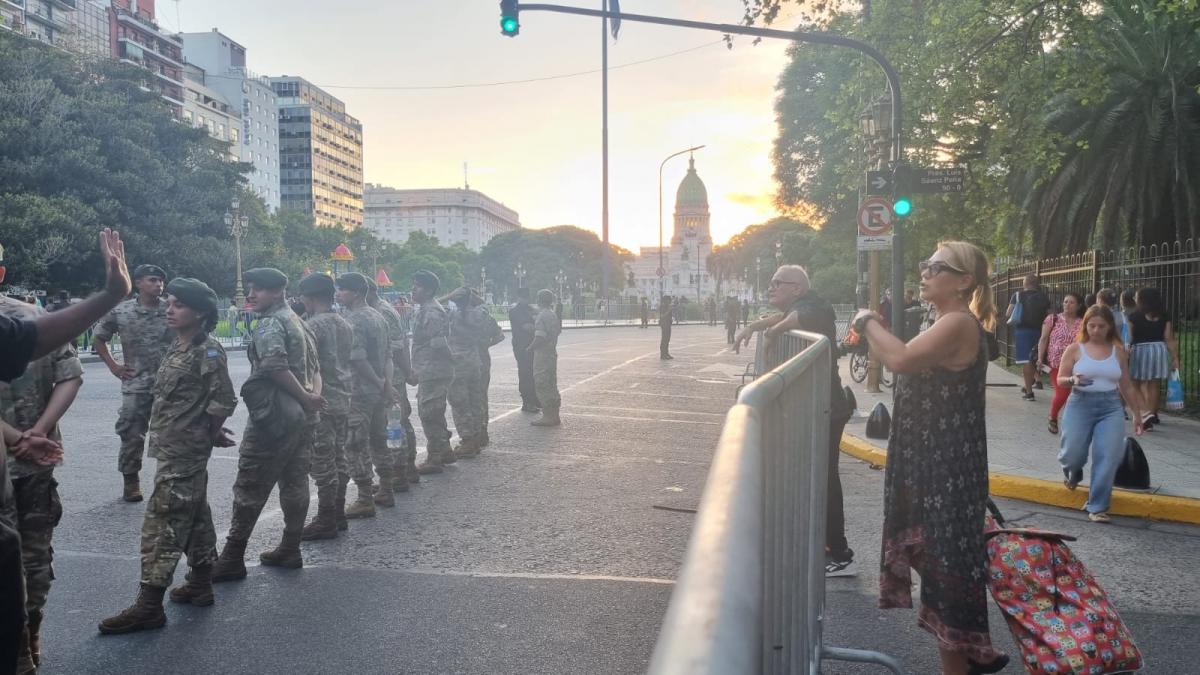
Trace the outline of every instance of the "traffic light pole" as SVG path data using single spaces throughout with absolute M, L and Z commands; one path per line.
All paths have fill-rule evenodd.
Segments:
M 846 47 L 860 52 L 872 59 L 881 67 L 888 81 L 891 103 L 891 163 L 897 178 L 903 174 L 903 149 L 900 81 L 899 74 L 882 53 L 869 44 L 836 34 L 819 32 L 790 31 L 739 25 L 714 23 L 582 8 L 551 4 L 517 2 L 513 11 L 543 11 L 633 22 L 689 28 L 732 34 Z M 893 294 L 902 297 L 905 280 L 905 267 L 903 253 L 903 219 L 898 219 L 893 228 L 892 261 L 892 282 Z M 893 301 L 891 322 L 894 331 L 901 335 L 904 322 L 904 303 Z

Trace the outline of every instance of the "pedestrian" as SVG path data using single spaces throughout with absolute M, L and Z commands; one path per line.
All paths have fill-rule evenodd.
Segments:
M 1119 306 L 1119 297 L 1117 292 L 1113 288 L 1104 287 L 1097 294 L 1097 303 L 1106 307 L 1112 312 L 1117 330 L 1118 337 L 1128 350 L 1130 340 L 1128 320 L 1126 316 Z
M 302 317 L 314 336 L 320 372 L 321 394 L 326 401 L 326 407 L 319 415 L 319 422 L 314 430 L 310 474 L 316 486 L 318 502 L 316 515 L 302 531 L 301 540 L 319 540 L 336 538 L 339 531 L 348 528 L 345 515 L 345 498 L 350 472 L 345 450 L 347 441 L 352 382 L 351 363 L 354 344 L 354 330 L 346 320 L 333 309 L 336 290 L 335 282 L 330 276 L 318 273 L 307 275 L 297 286 L 305 311 Z
M 1138 290 L 1135 296 L 1136 309 L 1128 316 L 1131 338 L 1131 349 L 1129 357 L 1130 373 L 1140 392 L 1145 405 L 1143 423 L 1148 428 L 1160 424 L 1158 413 L 1161 402 L 1161 382 L 1168 378 L 1172 369 L 1178 370 L 1180 366 L 1177 344 L 1171 315 L 1165 306 L 1160 291 L 1154 288 L 1143 288 Z
M 1024 280 L 1023 289 L 1012 295 L 1007 309 L 1006 318 L 1011 318 L 1019 306 L 1020 308 L 1019 320 L 1013 328 L 1014 344 L 1014 363 L 1022 365 L 1024 383 L 1022 389 L 1022 397 L 1028 401 L 1034 401 L 1034 386 L 1038 378 L 1035 358 L 1042 325 L 1051 307 L 1051 303 L 1047 295 L 1041 290 L 1039 277 L 1035 274 L 1028 274 Z
M 143 500 L 139 478 L 153 398 L 154 379 L 164 355 L 175 338 L 166 324 L 166 303 L 162 300 L 165 272 L 156 265 L 144 264 L 136 268 L 133 275 L 137 295 L 121 303 L 101 320 L 94 334 L 96 351 L 113 375 L 122 381 L 122 402 L 115 429 L 121 441 L 117 468 L 123 476 L 123 501 L 138 502 Z M 117 362 L 107 346 L 114 336 L 119 336 L 122 349 L 122 363 Z
M 671 337 L 673 312 L 672 309 L 672 297 L 664 294 L 660 300 L 659 307 L 660 345 L 660 360 L 669 360 L 673 359 L 669 352 L 669 345 Z
M 734 344 L 739 322 L 740 305 L 735 297 L 731 296 L 726 299 L 724 304 L 725 316 L 725 324 L 727 344 Z
M 421 270 L 413 274 L 412 287 L 412 300 L 418 307 L 412 330 L 412 364 L 418 380 L 418 413 L 426 439 L 427 459 L 417 467 L 420 475 L 443 473 L 443 458 L 451 452 L 450 436 L 445 417 L 449 387 L 455 373 L 448 340 L 448 318 L 446 310 L 435 297 L 441 282 L 433 272 Z
M 388 411 L 398 407 L 400 412 L 399 424 L 404 434 L 404 441 L 401 447 L 392 450 L 394 464 L 393 477 L 393 491 L 406 493 L 410 488 L 410 482 L 416 482 L 420 479 L 415 469 L 415 430 L 411 422 L 412 409 L 407 392 L 408 382 L 416 382 L 412 371 L 407 330 L 400 312 L 379 296 L 376 281 L 368 279 L 367 304 L 381 315 L 387 327 L 389 348 L 392 365 L 390 400 L 385 406 L 383 426 L 385 432 L 381 442 L 387 446 L 386 430 L 388 423 Z
M 555 300 L 553 292 L 544 288 L 536 293 L 539 312 L 535 322 L 534 338 L 529 347 L 533 355 L 533 371 L 538 398 L 542 405 L 542 414 L 540 418 L 531 422 L 531 426 L 561 426 L 560 416 L 561 400 L 557 382 L 557 342 L 562 327 L 556 315 L 550 310 Z
M 640 318 L 641 322 L 640 327 L 646 329 L 648 325 L 650 309 L 648 299 L 643 297 L 640 304 Z
M 238 470 L 233 487 L 233 508 L 225 545 L 213 570 L 214 583 L 243 579 L 247 576 L 244 559 L 247 542 L 274 487 L 279 486 L 279 503 L 284 523 L 280 545 L 259 555 L 262 565 L 296 569 L 303 566 L 300 543 L 309 504 L 308 472 L 310 467 L 312 439 L 318 413 L 324 408 L 315 343 L 310 330 L 285 302 L 288 277 L 275 268 L 254 268 L 243 273 L 250 303 L 259 317 L 246 352 L 252 370 L 240 393 L 250 415 L 239 448 Z
M 1071 392 L 1069 387 L 1059 386 L 1058 373 L 1063 354 L 1067 348 L 1077 340 L 1084 310 L 1084 300 L 1079 292 L 1069 291 L 1063 296 L 1062 313 L 1048 315 L 1044 321 L 1041 335 L 1038 345 L 1037 363 L 1048 368 L 1054 393 L 1050 407 L 1048 421 L 1048 431 L 1052 434 L 1059 434 L 1059 415 Z
M 1087 463 L 1090 449 L 1092 468 L 1087 501 L 1084 507 L 1092 522 L 1107 523 L 1111 520 L 1107 513 L 1116 472 L 1123 459 L 1125 430 L 1123 398 L 1132 407 L 1135 433 L 1140 436 L 1143 430 L 1141 413 L 1144 409 L 1141 393 L 1134 387 L 1130 376 L 1129 357 L 1119 338 L 1111 310 L 1097 304 L 1086 311 L 1075 342 L 1064 351 L 1056 384 L 1072 390 L 1064 414 L 1058 458 L 1063 467 L 1064 483 L 1069 490 L 1074 490 L 1082 480 L 1083 468 Z
M 980 249 L 965 242 L 943 242 L 929 259 L 920 263 L 922 299 L 937 306 L 938 318 L 931 327 L 906 344 L 886 331 L 875 313 L 863 310 L 854 319 L 853 328 L 870 341 L 870 347 L 883 364 L 897 375 L 884 493 L 884 520 L 880 586 L 880 608 L 912 608 L 912 569 L 921 577 L 919 625 L 936 636 L 944 674 L 996 673 L 1010 660 L 993 647 L 988 628 L 987 563 L 983 530 L 988 496 L 988 477 L 985 391 L 988 363 L 987 332 L 994 329 L 995 315 L 986 257 Z
M 226 308 L 226 321 L 228 326 L 229 336 L 233 338 L 237 337 L 239 333 L 238 323 L 239 319 L 239 311 L 235 302 L 231 301 L 230 305 Z
M 517 364 L 519 393 L 522 400 L 522 412 L 535 413 L 540 412 L 541 407 L 536 394 L 532 371 L 533 357 L 528 348 L 533 339 L 535 313 L 529 302 L 529 289 L 525 287 L 517 288 L 517 302 L 508 312 L 512 341 L 512 348 Z
M 457 457 L 473 457 L 479 454 L 479 443 L 482 431 L 483 395 L 482 364 L 479 351 L 485 328 L 481 308 L 472 306 L 470 288 L 459 287 L 440 300 L 448 300 L 454 305 L 449 314 L 449 328 L 448 339 L 453 365 L 453 377 L 448 392 L 448 398 L 455 427 L 460 439 L 459 444 L 449 453 L 445 453 L 442 459 L 444 464 L 453 463 Z
M 747 325 L 749 324 L 750 306 L 748 300 L 743 300 L 741 306 L 742 322 L 743 326 Z
M 203 607 L 213 605 L 212 571 L 217 558 L 216 534 L 207 497 L 207 466 L 213 447 L 233 447 L 232 432 L 222 425 L 238 405 L 223 348 L 211 334 L 218 322 L 218 297 L 205 283 L 189 278 L 175 278 L 167 287 L 167 320 L 177 337 L 163 360 L 155 384 L 156 395 L 150 422 L 150 455 L 158 460 L 154 485 L 142 525 L 140 591 L 133 605 L 99 623 L 100 634 L 120 634 L 162 627 L 167 622 L 162 600 L 181 558 L 186 554 L 189 568 L 186 583 L 171 590 L 170 598 L 173 602 Z
M 496 320 L 487 309 L 482 296 L 472 291 L 471 301 L 481 314 L 483 322 L 483 329 L 479 346 L 481 365 L 482 391 L 482 407 L 481 422 L 482 430 L 477 437 L 477 444 L 480 449 L 487 447 L 490 443 L 488 428 L 490 412 L 489 399 L 489 393 L 492 361 L 490 355 L 490 348 L 505 340 L 503 331 Z
M 17 672 L 32 672 L 41 662 L 40 630 L 53 577 L 52 544 L 53 533 L 63 513 L 54 473 L 55 463 L 46 464 L 12 455 L 9 472 L 14 501 L 0 507 L 9 511 L 4 519 L 15 524 L 21 536 L 20 548 L 25 582 L 28 641 Z M 68 343 L 29 364 L 24 374 L 10 383 L 0 383 L 0 420 L 24 434 L 43 437 L 61 445 L 62 439 L 57 424 L 74 401 L 82 384 L 82 367 L 73 344 Z M 0 296 L 0 315 L 18 320 L 34 320 L 43 311 L 30 304 Z
M 716 317 L 717 311 L 715 297 L 709 297 L 706 301 L 706 310 L 708 325 L 712 326 L 716 325 Z
M 394 507 L 394 475 L 395 459 L 386 444 L 386 413 L 390 399 L 392 368 L 388 325 L 382 315 L 366 303 L 369 287 L 367 277 L 353 271 L 337 277 L 337 298 L 343 318 L 353 327 L 354 343 L 350 362 L 353 384 L 348 419 L 346 452 L 349 468 L 357 489 L 356 500 L 344 511 L 348 519 L 372 517 L 376 515 L 376 506 Z M 377 474 L 379 480 L 378 487 L 372 482 Z
M 748 343 L 755 332 L 763 332 L 765 344 L 770 345 L 780 335 L 795 329 L 822 334 L 828 339 L 831 369 L 826 519 L 825 547 L 826 551 L 825 571 L 826 577 L 845 577 L 858 575 L 853 552 L 848 543 L 845 533 L 844 501 L 839 469 L 840 445 L 845 427 L 853 412 L 845 396 L 837 364 L 838 353 L 837 345 L 836 313 L 831 304 L 812 290 L 808 275 L 800 265 L 782 265 L 774 274 L 769 286 L 770 303 L 778 311 L 755 321 L 741 331 L 734 341 L 735 352 Z

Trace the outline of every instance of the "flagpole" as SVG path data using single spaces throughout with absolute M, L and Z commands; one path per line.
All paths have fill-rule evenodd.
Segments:
M 602 280 L 601 291 L 604 302 L 604 307 L 607 308 L 609 293 L 609 207 L 608 142 L 608 20 L 606 16 L 602 20 L 602 202 L 602 238 L 603 242 L 602 263 Z M 601 0 L 601 11 L 607 10 L 609 0 Z M 607 316 L 603 316 L 601 320 L 606 320 Z

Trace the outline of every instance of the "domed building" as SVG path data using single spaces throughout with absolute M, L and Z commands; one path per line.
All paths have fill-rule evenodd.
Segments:
M 689 161 L 689 167 L 676 192 L 672 234 L 663 256 L 664 275 L 662 281 L 663 293 L 677 297 L 686 297 L 689 302 L 702 301 L 715 293 L 715 281 L 710 278 L 706 264 L 713 247 L 710 229 L 710 216 L 706 186 L 696 171 L 694 156 Z M 659 247 L 640 247 L 638 259 L 630 266 L 638 295 L 657 299 L 659 292 Z

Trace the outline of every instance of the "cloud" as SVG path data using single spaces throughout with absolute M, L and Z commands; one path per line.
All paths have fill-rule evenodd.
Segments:
M 737 192 L 726 193 L 725 198 L 728 202 L 762 211 L 772 211 L 775 209 L 773 196 L 768 194 L 753 194 Z

